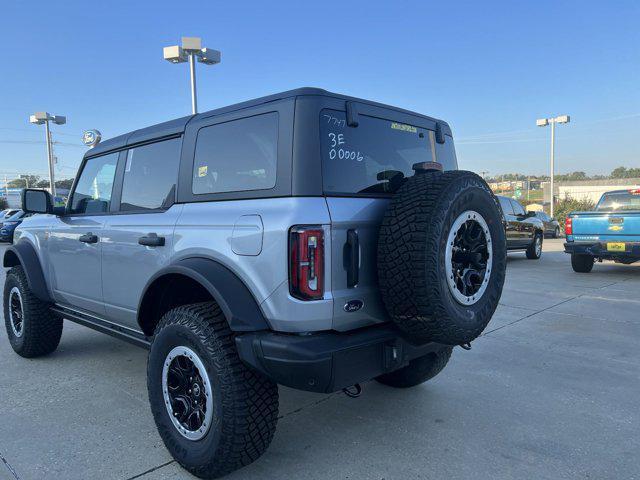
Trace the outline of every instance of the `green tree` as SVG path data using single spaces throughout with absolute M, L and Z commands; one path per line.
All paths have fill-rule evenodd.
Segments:
M 626 178 L 627 173 L 627 169 L 625 167 L 621 166 L 616 168 L 610 173 L 611 178 Z
M 36 175 L 20 175 L 19 177 L 6 183 L 9 188 L 18 188 L 33 187 L 40 181 L 40 177 Z
M 560 224 L 562 230 L 564 230 L 565 221 L 568 214 L 574 211 L 590 211 L 595 208 L 595 204 L 590 200 L 586 199 L 580 200 L 569 197 L 558 200 L 556 204 L 554 213 L 556 218 Z
M 74 180 L 72 177 L 71 179 L 67 179 L 59 180 L 56 181 L 55 184 L 57 188 L 66 189 L 70 190 L 72 186 Z

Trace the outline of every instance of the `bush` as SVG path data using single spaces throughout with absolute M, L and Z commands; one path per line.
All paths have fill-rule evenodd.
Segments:
M 557 201 L 554 211 L 555 216 L 560 224 L 562 230 L 564 230 L 565 219 L 568 214 L 574 211 L 589 211 L 595 209 L 595 204 L 591 200 L 585 199 L 579 200 L 568 197 Z

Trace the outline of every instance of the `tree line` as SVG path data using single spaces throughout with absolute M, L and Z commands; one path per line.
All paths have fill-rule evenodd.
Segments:
M 553 178 L 557 181 L 601 180 L 606 179 L 635 178 L 640 178 L 640 168 L 628 168 L 621 166 L 611 171 L 609 175 L 588 175 L 583 171 L 577 171 L 565 174 L 558 174 Z M 510 174 L 496 175 L 486 179 L 491 182 L 508 181 L 517 181 L 530 180 L 547 181 L 550 179 L 548 175 L 532 176 L 515 173 L 508 173 Z
M 37 175 L 20 175 L 19 177 L 7 182 L 7 186 L 10 188 L 31 188 L 49 188 L 49 179 L 41 179 L 41 177 Z M 74 179 L 64 179 L 55 181 L 56 188 L 65 189 L 71 189 Z

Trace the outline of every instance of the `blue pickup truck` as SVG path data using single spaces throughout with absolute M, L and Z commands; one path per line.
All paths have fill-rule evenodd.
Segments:
M 630 264 L 640 260 L 640 188 L 630 190 L 617 190 L 604 193 L 596 206 L 594 211 L 570 213 L 566 219 L 565 228 L 566 237 L 565 252 L 571 254 L 571 262 L 574 272 L 587 273 L 591 271 L 595 261 L 612 260 L 619 263 Z

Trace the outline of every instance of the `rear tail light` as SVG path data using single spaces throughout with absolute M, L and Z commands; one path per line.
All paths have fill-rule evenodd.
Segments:
M 313 300 L 322 299 L 324 294 L 324 232 L 320 226 L 298 226 L 291 228 L 289 239 L 289 260 L 290 292 L 292 296 L 304 300 Z
M 629 193 L 633 195 L 640 195 L 640 189 L 633 189 L 629 190 Z
M 565 226 L 565 234 L 568 235 L 572 235 L 572 218 L 570 217 L 566 217 Z

